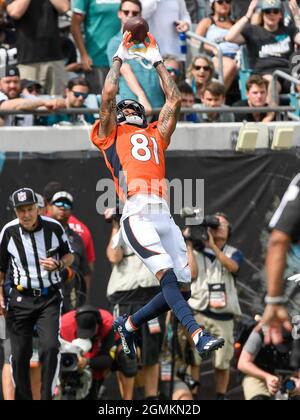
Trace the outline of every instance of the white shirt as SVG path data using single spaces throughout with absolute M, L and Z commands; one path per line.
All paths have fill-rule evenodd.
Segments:
M 162 56 L 169 54 L 177 56 L 179 59 L 181 56 L 179 35 L 174 24 L 175 21 L 181 20 L 186 21 L 191 27 L 191 19 L 186 7 L 185 0 L 141 0 L 142 6 L 142 14 L 149 24 L 150 31 L 154 36 L 159 46 Z

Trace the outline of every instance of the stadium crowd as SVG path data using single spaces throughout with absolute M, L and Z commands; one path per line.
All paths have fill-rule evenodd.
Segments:
M 274 106 L 276 99 L 272 97 L 272 75 L 278 69 L 287 74 L 297 76 L 297 53 L 299 46 L 300 13 L 296 0 L 284 1 L 255 0 L 251 1 L 178 0 L 170 1 L 145 0 L 124 2 L 112 1 L 99 6 L 103 2 L 84 2 L 80 0 L 47 1 L 1 0 L 0 5 L 0 110 L 13 111 L 43 109 L 56 114 L 45 118 L 18 115 L 1 117 L 0 124 L 5 126 L 26 125 L 78 124 L 95 122 L 92 114 L 64 114 L 64 110 L 79 108 L 97 108 L 101 102 L 101 90 L 114 53 L 121 39 L 123 26 L 130 17 L 142 16 L 148 21 L 151 32 L 157 40 L 166 65 L 180 87 L 186 108 L 219 107 L 230 106 L 263 107 Z M 138 100 L 145 108 L 150 121 L 153 108 L 161 108 L 165 97 L 155 72 L 144 59 L 128 61 L 122 65 L 119 95 L 120 100 L 130 98 Z M 269 122 L 275 118 L 274 113 L 213 113 L 207 114 L 193 112 L 183 114 L 182 119 L 187 122 L 226 122 L 255 121 Z M 288 106 L 291 83 L 283 78 L 276 85 L 280 103 Z M 192 37 L 187 39 L 184 34 L 188 31 L 202 37 L 212 44 L 199 43 Z M 220 52 L 221 50 L 223 71 L 220 75 Z
M 220 112 L 197 113 L 198 109 L 238 107 L 261 108 L 275 105 L 271 90 L 273 73 L 277 69 L 294 76 L 292 62 L 300 45 L 300 10 L 296 0 L 119 0 L 104 1 L 62 0 L 0 0 L 0 111 L 33 111 L 33 114 L 0 115 L 0 126 L 13 126 L 94 124 L 95 114 L 80 114 L 80 109 L 98 108 L 101 103 L 101 91 L 116 51 L 121 41 L 123 27 L 130 17 L 142 16 L 148 21 L 151 32 L 157 40 L 168 72 L 177 84 L 182 98 L 182 106 L 189 111 L 181 115 L 180 120 L 191 123 L 248 122 L 271 122 L 276 114 L 250 111 L 247 115 L 236 112 Z M 89 306 L 89 296 L 93 274 L 95 255 L 92 238 L 88 228 L 72 214 L 74 202 L 71 194 L 58 182 L 50 182 L 44 189 L 43 197 L 36 195 L 31 204 L 38 203 L 39 215 L 47 215 L 63 225 L 75 255 L 73 262 L 59 267 L 62 283 L 63 298 L 62 339 L 68 342 L 89 339 L 93 345 L 80 353 L 75 370 L 81 378 L 73 391 L 68 384 L 68 366 L 61 374 L 55 398 L 102 399 L 105 380 L 109 372 L 116 371 L 121 398 L 129 400 L 134 398 L 188 400 L 201 396 L 200 358 L 183 329 L 178 328 L 172 317 L 162 315 L 146 323 L 139 332 L 137 360 L 131 361 L 123 354 L 119 336 L 112 329 L 113 316 L 134 312 L 158 292 L 159 288 L 155 278 L 125 244 L 116 251 L 114 240 L 120 229 L 119 218 L 111 208 L 104 217 L 113 229 L 106 253 L 113 270 L 106 290 L 111 312 Z M 215 378 L 215 399 L 226 400 L 234 354 L 234 322 L 241 314 L 236 283 L 239 271 L 244 259 L 242 251 L 230 246 L 232 227 L 228 216 L 216 209 L 206 239 L 199 241 L 188 228 L 183 232 L 187 247 L 193 282 L 189 304 L 196 318 L 215 336 L 225 338 L 226 344 L 213 359 Z M 295 384 L 289 396 L 300 394 L 300 380 L 295 367 L 290 365 L 291 335 L 287 330 L 283 347 L 272 345 L 264 346 L 264 331 L 255 329 L 254 321 L 238 344 L 244 347 L 242 352 L 235 354 L 237 368 L 243 373 L 243 388 L 246 399 L 271 399 L 280 393 L 285 394 L 286 376 L 281 380 L 275 371 L 291 371 L 289 380 Z M 165 101 L 164 92 L 156 72 L 144 59 L 127 61 L 122 67 L 118 99 L 136 99 L 144 106 L 149 120 L 153 119 L 153 109 L 162 107 Z M 2 372 L 2 387 L 4 399 L 31 399 L 14 393 L 10 372 L 11 339 L 0 336 L 5 351 L 4 366 Z M 44 360 L 38 360 L 39 340 L 35 337 L 37 350 L 32 357 L 30 367 L 33 399 L 40 399 L 41 366 Z M 219 48 L 203 43 L 201 50 L 194 37 L 188 41 L 184 35 L 188 30 L 214 43 Z M 276 86 L 279 94 L 289 93 L 292 85 L 284 81 Z M 176 344 L 175 378 L 172 382 L 172 339 Z M 222 51 L 224 75 L 217 73 L 220 67 L 218 49 Z M 46 116 L 34 115 L 35 110 L 50 111 Z M 67 109 L 77 109 L 79 114 L 66 114 Z M 184 42 L 190 43 L 187 54 Z M 282 96 L 280 102 L 286 104 L 286 97 Z

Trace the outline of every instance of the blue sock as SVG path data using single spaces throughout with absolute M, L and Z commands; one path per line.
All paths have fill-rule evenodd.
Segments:
M 135 313 L 135 314 L 131 315 L 131 321 L 135 327 L 139 327 L 144 323 L 163 314 L 169 310 L 170 308 L 166 301 L 162 292 L 159 292 L 154 298 Z M 183 292 L 182 295 L 187 302 L 191 296 L 191 292 L 190 291 L 186 292 Z
M 166 301 L 173 312 L 182 325 L 187 329 L 190 335 L 191 335 L 195 332 L 201 328 L 196 322 L 193 316 L 192 311 L 184 299 L 179 287 L 179 285 L 175 274 L 173 270 L 168 270 L 164 275 L 161 280 L 161 284 L 162 292 L 164 296 Z

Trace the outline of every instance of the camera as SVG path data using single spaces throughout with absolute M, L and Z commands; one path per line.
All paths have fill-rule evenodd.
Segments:
M 185 234 L 185 238 L 192 241 L 196 245 L 203 245 L 203 243 L 209 239 L 208 232 L 208 228 L 217 229 L 220 225 L 220 221 L 216 216 L 212 215 L 206 215 L 202 220 L 201 213 L 202 213 L 200 209 L 196 209 L 194 210 L 186 207 L 181 210 L 180 214 L 182 218 L 188 218 L 186 217 L 194 218 L 195 224 L 191 226 L 187 226 L 189 229 L 190 233 L 187 237 Z
M 90 350 L 92 346 L 90 339 L 76 339 L 71 343 L 60 338 L 61 346 L 61 357 L 59 377 L 60 383 L 56 399 L 61 400 L 83 400 L 88 394 L 92 385 L 92 373 L 89 367 L 87 366 L 83 369 L 78 369 L 78 363 L 79 357 Z
M 71 353 L 65 352 L 67 353 L 62 353 L 61 355 L 60 372 L 62 373 L 69 372 L 73 372 L 78 370 L 77 363 L 78 365 L 78 358 L 77 354 L 73 353 Z

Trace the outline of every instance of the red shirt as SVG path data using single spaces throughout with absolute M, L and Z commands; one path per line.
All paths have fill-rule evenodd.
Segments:
M 85 248 L 88 262 L 91 263 L 95 262 L 95 254 L 94 245 L 91 233 L 88 227 L 82 222 L 73 215 L 71 215 L 68 221 L 68 223 L 72 230 L 73 230 L 80 235 L 84 243 Z
M 105 338 L 111 331 L 113 327 L 113 317 L 108 311 L 100 309 L 99 311 L 103 322 L 99 326 L 96 334 L 96 338 L 94 342 L 91 350 L 82 356 L 88 359 L 91 359 L 97 356 L 100 352 L 102 343 Z M 61 319 L 61 327 L 60 334 L 63 339 L 69 342 L 71 342 L 77 338 L 77 325 L 75 315 L 77 311 L 73 310 L 63 315 Z M 96 379 L 102 379 L 105 372 L 99 371 L 93 371 L 93 377 Z M 115 334 L 116 341 L 119 335 Z

